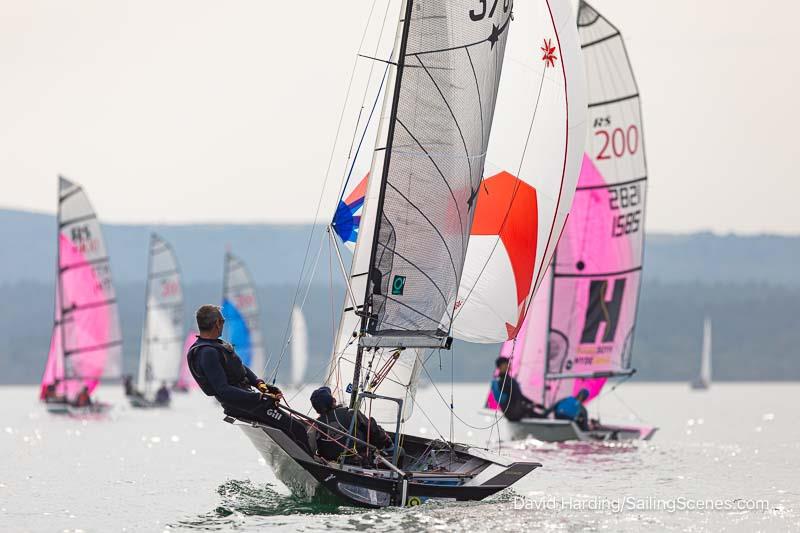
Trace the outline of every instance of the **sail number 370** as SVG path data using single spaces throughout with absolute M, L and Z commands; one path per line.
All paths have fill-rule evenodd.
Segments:
M 493 17 L 498 4 L 500 0 L 478 0 L 480 7 L 479 9 L 471 9 L 469 12 L 470 19 L 473 21 L 479 21 L 484 19 L 487 14 L 488 2 L 492 2 L 491 7 L 488 11 L 488 17 Z M 503 0 L 502 7 L 504 13 L 508 12 L 509 8 L 511 5 L 511 0 Z

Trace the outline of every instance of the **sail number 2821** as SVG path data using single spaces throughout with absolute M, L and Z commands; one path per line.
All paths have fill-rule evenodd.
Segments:
M 642 199 L 641 190 L 639 182 L 615 187 L 609 188 L 609 206 L 613 213 L 624 209 L 625 212 L 612 215 L 612 221 L 611 236 L 615 238 L 638 232 L 641 226 L 641 209 L 632 209 L 638 207 L 641 203 Z

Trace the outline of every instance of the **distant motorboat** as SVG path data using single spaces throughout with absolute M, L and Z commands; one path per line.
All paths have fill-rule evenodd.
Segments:
M 701 366 L 699 375 L 691 384 L 691 388 L 697 390 L 705 390 L 710 388 L 712 380 L 712 328 L 710 319 L 707 316 L 704 321 L 702 350 L 701 357 Z

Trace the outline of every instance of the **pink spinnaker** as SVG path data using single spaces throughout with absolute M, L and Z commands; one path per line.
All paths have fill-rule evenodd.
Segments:
M 191 374 L 188 367 L 188 362 L 186 355 L 196 340 L 197 332 L 195 331 L 190 331 L 185 340 L 183 347 L 180 370 L 176 385 L 179 388 L 187 390 L 192 390 L 198 388 L 198 386 Z
M 103 377 L 119 377 L 121 361 L 121 339 L 115 295 L 107 256 L 98 221 L 82 188 L 63 178 L 59 179 L 59 194 L 58 273 L 56 278 L 55 319 L 49 354 L 41 385 L 40 397 L 44 398 L 47 387 L 55 383 L 58 395 L 73 399 L 84 385 L 91 393 Z

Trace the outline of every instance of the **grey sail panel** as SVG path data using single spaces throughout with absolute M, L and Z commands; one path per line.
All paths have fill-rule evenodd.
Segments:
M 431 346 L 439 344 L 448 336 L 465 257 L 478 189 L 482 176 L 511 14 L 511 2 L 487 3 L 483 10 L 473 1 L 410 1 L 407 3 L 388 128 L 369 277 L 366 296 L 370 313 L 366 332 L 374 337 L 370 345 Z

